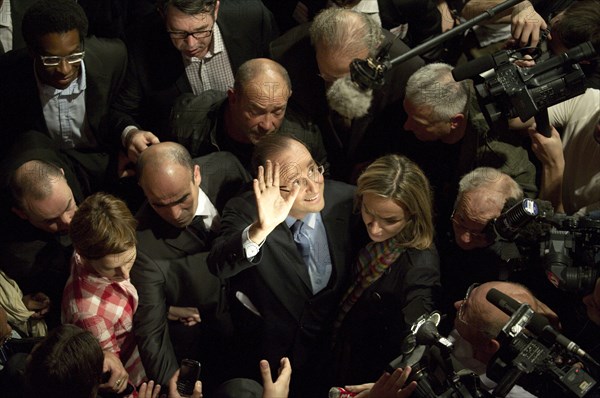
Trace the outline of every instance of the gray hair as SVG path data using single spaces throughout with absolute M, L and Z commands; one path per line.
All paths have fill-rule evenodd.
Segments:
M 453 66 L 443 63 L 432 63 L 422 67 L 413 74 L 407 82 L 405 97 L 414 107 L 427 106 L 432 108 L 431 118 L 436 119 L 430 122 L 447 121 L 457 114 L 466 112 L 469 95 L 469 90 L 470 82 L 466 80 L 460 82 L 456 82 L 451 74 Z
M 314 19 L 309 30 L 311 42 L 314 46 L 318 44 L 327 46 L 328 51 L 336 53 L 355 54 L 368 49 L 370 57 L 376 54 L 384 38 L 381 27 L 374 20 L 364 13 L 342 8 L 327 8 L 320 12 Z
M 466 174 L 460 179 L 459 184 L 458 196 L 456 202 L 457 204 L 463 195 L 468 192 L 483 188 L 499 192 L 504 196 L 505 200 L 511 198 L 519 200 L 523 198 L 524 194 L 522 189 L 516 181 L 508 175 L 497 169 L 489 167 L 479 167 Z

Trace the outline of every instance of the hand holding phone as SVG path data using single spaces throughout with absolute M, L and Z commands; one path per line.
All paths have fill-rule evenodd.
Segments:
M 194 391 L 194 386 L 200 375 L 201 366 L 199 362 L 195 360 L 187 359 L 183 359 L 181 363 L 179 377 L 177 381 L 177 389 L 180 394 L 184 396 L 191 396 Z

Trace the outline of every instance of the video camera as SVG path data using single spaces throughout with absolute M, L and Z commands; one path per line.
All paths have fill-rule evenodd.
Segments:
M 411 327 L 411 333 L 404 340 L 402 346 L 403 353 L 389 364 L 390 371 L 408 366 L 412 368 L 407 384 L 413 381 L 417 381 L 417 388 L 412 396 L 419 398 L 474 398 L 489 397 L 488 393 L 479 387 L 479 378 L 472 372 L 467 370 L 455 372 L 450 355 L 453 349 L 453 343 L 438 333 L 437 326 L 441 318 L 439 313 L 435 313 L 422 315 Z
M 520 50 L 511 50 L 501 51 L 489 56 L 478 58 L 464 65 L 455 68 L 452 73 L 455 80 L 473 79 L 481 111 L 492 129 L 505 129 L 508 119 L 518 117 L 524 122 L 535 116 L 539 132 L 550 134 L 546 111 L 548 107 L 572 98 L 585 92 L 585 75 L 578 62 L 592 58 L 597 54 L 591 42 L 585 42 L 560 55 L 554 56 L 527 68 L 518 67 L 512 62 L 514 55 Z M 482 78 L 480 74 L 492 69 L 494 71 Z
M 580 292 L 591 291 L 594 287 L 596 279 L 600 276 L 600 221 L 587 216 L 579 217 L 567 216 L 563 214 L 553 214 L 551 207 L 547 202 L 530 199 L 524 199 L 487 224 L 488 230 L 492 230 L 496 237 L 510 241 L 518 240 L 518 245 L 523 256 L 522 261 L 537 263 L 544 271 L 549 281 L 556 287 L 562 290 L 573 292 Z M 541 208 L 549 209 L 549 211 L 540 211 Z M 534 224 L 529 223 L 534 220 Z
M 517 383 L 531 393 L 541 397 L 584 397 L 598 384 L 582 365 L 598 367 L 598 363 L 573 342 L 555 330 L 544 316 L 535 313 L 529 305 L 519 303 L 495 289 L 491 289 L 485 298 L 511 317 L 497 337 L 500 347 L 488 365 L 486 375 L 498 383 L 493 392 L 493 397 L 505 397 Z M 531 333 L 526 335 L 525 328 Z

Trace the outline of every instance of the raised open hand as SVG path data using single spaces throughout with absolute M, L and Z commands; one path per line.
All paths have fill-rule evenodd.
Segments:
M 273 164 L 270 160 L 267 160 L 265 166 L 259 166 L 257 178 L 253 180 L 253 185 L 258 211 L 258 220 L 251 227 L 249 231 L 249 238 L 254 242 L 258 243 L 263 241 L 269 233 L 273 231 L 288 215 L 302 187 L 298 185 L 292 186 L 290 190 L 283 196 L 280 190 L 280 166 L 277 162 Z

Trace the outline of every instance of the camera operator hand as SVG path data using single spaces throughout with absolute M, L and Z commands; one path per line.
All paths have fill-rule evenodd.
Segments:
M 538 45 L 541 30 L 547 29 L 547 24 L 543 18 L 536 12 L 532 4 L 528 1 L 524 1 L 514 6 L 511 17 L 511 32 L 513 37 L 521 47 L 528 46 L 528 45 L 534 47 Z
M 583 297 L 583 303 L 585 304 L 588 318 L 596 324 L 600 326 L 600 277 L 596 281 L 595 287 L 592 293 Z
M 411 367 L 408 366 L 404 369 L 398 368 L 391 374 L 386 372 L 374 383 L 369 383 L 351 386 L 346 386 L 347 390 L 359 394 L 354 398 L 406 398 L 411 396 L 418 384 L 414 381 L 405 386 L 404 386 L 411 372 Z
M 562 182 L 565 166 L 565 162 L 562 144 L 560 136 L 555 128 L 551 125 L 551 137 L 546 137 L 531 127 L 528 131 L 532 142 L 531 149 L 542 164 L 542 178 L 539 199 L 547 200 L 551 202 L 556 212 L 564 213 L 564 209 L 562 201 Z

